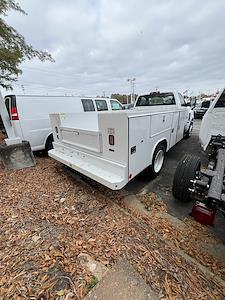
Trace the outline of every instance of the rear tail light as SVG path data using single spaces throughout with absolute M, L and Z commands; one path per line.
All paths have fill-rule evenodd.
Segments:
M 19 120 L 18 111 L 17 113 L 17 108 L 15 107 L 11 107 L 11 113 L 10 111 L 11 120 Z
M 114 135 L 109 135 L 109 145 L 114 146 L 115 142 L 114 137 Z
M 195 220 L 203 225 L 208 225 L 212 226 L 214 222 L 215 214 L 215 212 L 206 207 L 205 204 L 198 202 L 193 206 L 192 211 L 192 216 L 194 219 Z

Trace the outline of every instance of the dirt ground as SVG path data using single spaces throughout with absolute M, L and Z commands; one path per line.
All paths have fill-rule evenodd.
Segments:
M 144 174 L 139 175 L 131 182 L 124 188 L 134 194 L 154 192 L 159 195 L 165 204 L 169 213 L 179 219 L 182 220 L 188 216 L 191 211 L 194 204 L 194 200 L 187 203 L 183 203 L 182 201 L 178 201 L 173 197 L 172 192 L 172 187 L 174 175 L 177 165 L 182 158 L 186 153 L 192 154 L 197 156 L 201 159 L 202 167 L 207 166 L 208 159 L 206 154 L 202 151 L 199 140 L 199 132 L 201 124 L 201 119 L 194 119 L 194 126 L 192 134 L 189 139 L 184 139 L 181 141 L 167 153 L 165 163 L 161 172 L 155 179 L 151 180 Z M 225 244 L 225 222 L 224 218 L 222 214 L 218 212 L 215 219 L 215 226 L 212 227 L 211 230 L 214 236 L 218 238 Z
M 0 143 L 2 143 L 6 137 L 1 131 L 0 129 Z
M 130 261 L 134 267 L 159 296 L 163 299 L 224 299 L 225 290 L 212 280 L 207 279 L 193 264 L 189 264 L 177 253 L 176 248 L 172 248 L 151 230 L 157 219 L 140 216 L 136 213 L 124 209 L 119 193 L 114 193 L 95 188 L 75 179 L 69 175 L 62 166 L 49 158 L 36 156 L 37 164 L 34 168 L 15 171 L 7 171 L 0 165 L 0 216 L 1 220 L 0 237 L 0 299 L 65 299 L 66 294 L 72 291 L 76 294 L 73 299 L 82 299 L 89 289 L 93 281 L 92 275 L 82 268 L 77 257 L 81 253 L 87 253 L 110 268 L 119 257 L 124 257 Z M 163 221 L 157 233 L 172 240 L 173 235 L 172 228 L 163 227 Z M 225 266 L 209 259 L 208 264 L 223 277 Z M 165 209 L 160 205 L 152 203 L 153 213 Z

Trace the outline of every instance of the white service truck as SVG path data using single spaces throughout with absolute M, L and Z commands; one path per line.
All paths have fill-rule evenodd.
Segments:
M 120 189 L 124 186 L 138 174 L 149 166 L 153 175 L 158 175 L 163 165 L 166 152 L 184 137 L 189 137 L 193 126 L 193 111 L 188 105 L 181 94 L 177 92 L 154 92 L 149 94 L 139 96 L 136 101 L 133 110 L 92 114 L 88 113 L 80 113 L 50 114 L 50 118 L 54 137 L 53 149 L 48 152 L 49 156 L 77 171 L 114 190 Z

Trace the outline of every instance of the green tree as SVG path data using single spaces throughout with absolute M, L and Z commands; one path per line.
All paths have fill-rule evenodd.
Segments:
M 127 102 L 127 95 L 125 94 L 113 93 L 115 94 L 111 94 L 111 98 L 114 98 L 121 102 L 122 104 L 126 104 Z M 130 103 L 130 95 L 128 95 L 128 103 Z M 134 95 L 134 99 L 137 99 L 137 96 L 139 95 L 135 94 Z
M 111 94 L 111 98 L 112 98 L 116 99 L 122 103 L 126 103 L 126 95 L 124 95 L 117 93 L 113 93 L 115 94 Z
M 26 12 L 13 0 L 0 0 L 0 87 L 8 89 L 13 89 L 11 84 L 17 80 L 18 75 L 22 73 L 22 71 L 20 68 L 20 64 L 26 59 L 31 59 L 36 57 L 42 61 L 48 60 L 53 62 L 54 61 L 52 57 L 48 52 L 44 51 L 39 51 L 33 48 L 31 45 L 27 44 L 23 36 L 17 32 L 14 28 L 6 23 L 3 17 L 7 16 L 7 12 L 10 10 L 18 11 L 26 16 Z

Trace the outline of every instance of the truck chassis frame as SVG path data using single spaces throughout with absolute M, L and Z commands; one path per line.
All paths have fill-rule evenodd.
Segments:
M 187 154 L 178 165 L 174 178 L 173 187 L 173 193 L 176 198 L 182 201 L 186 201 L 191 199 L 195 201 L 191 214 L 195 220 L 205 225 L 213 225 L 216 212 L 219 211 L 225 216 L 225 136 L 218 135 L 216 136 L 212 136 L 211 140 L 207 149 L 208 159 L 208 164 L 206 168 L 200 168 L 200 158 Z
M 206 208 L 211 211 L 213 216 L 214 216 L 217 210 L 221 211 L 225 217 L 225 137 L 220 135 L 216 136 L 212 136 L 208 149 L 208 156 L 209 160 L 208 165 L 206 169 L 202 169 L 196 173 L 196 177 L 192 181 L 191 179 L 192 187 L 189 189 L 191 198 L 205 205 Z M 195 205 L 192 213 L 195 217 L 195 210 L 199 207 Z

